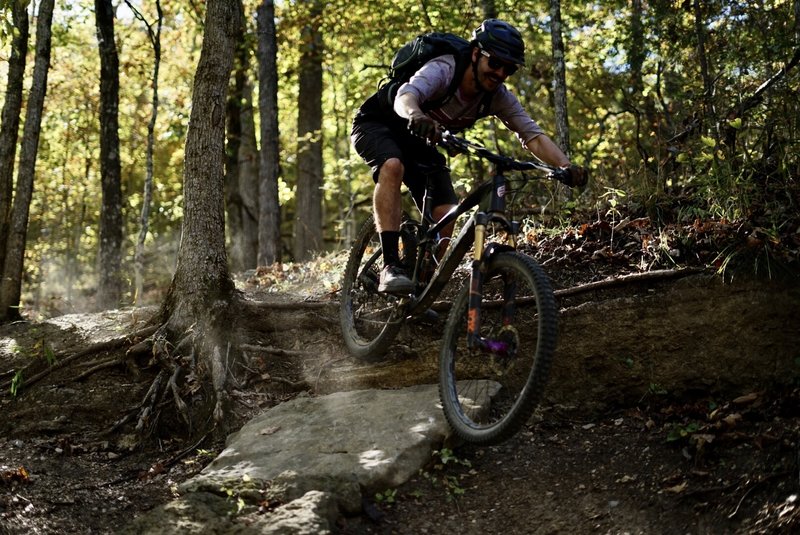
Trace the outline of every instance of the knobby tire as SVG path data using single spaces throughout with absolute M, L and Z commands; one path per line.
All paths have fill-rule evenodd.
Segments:
M 467 442 L 480 445 L 496 444 L 509 438 L 529 420 L 544 391 L 557 341 L 557 306 L 549 279 L 540 266 L 531 258 L 516 252 L 502 252 L 489 259 L 485 274 L 481 307 L 481 336 L 508 350 L 468 349 L 467 344 L 467 320 L 469 285 L 465 286 L 456 299 L 447 320 L 439 362 L 439 392 L 446 418 L 456 435 Z M 503 309 L 512 321 L 503 326 Z M 514 298 L 504 298 L 511 288 L 515 288 Z M 509 301 L 517 304 L 509 308 Z
M 391 344 L 400 329 L 403 319 L 399 297 L 378 293 L 380 272 L 383 267 L 379 236 L 375 228 L 374 218 L 370 217 L 361 227 L 351 249 L 342 283 L 340 305 L 340 320 L 344 341 L 352 356 L 364 360 L 374 360 L 383 355 Z M 414 239 L 410 232 L 401 230 L 401 259 L 408 264 L 415 255 Z

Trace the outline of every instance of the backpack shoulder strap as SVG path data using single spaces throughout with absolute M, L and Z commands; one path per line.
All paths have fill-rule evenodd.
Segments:
M 468 47 L 456 56 L 456 65 L 453 78 L 451 81 L 447 91 L 442 97 L 425 103 L 422 107 L 423 111 L 427 111 L 438 108 L 446 104 L 455 95 L 467 69 L 471 67 L 471 47 Z M 483 96 L 479 104 L 477 112 L 477 117 L 482 118 L 490 115 L 489 109 L 495 92 L 487 92 Z
M 458 52 L 455 56 L 456 62 L 454 71 L 454 75 L 445 94 L 437 99 L 426 102 L 422 107 L 423 111 L 431 110 L 445 105 L 455 94 L 460 84 L 464 74 L 471 64 L 471 59 L 470 48 L 466 47 Z

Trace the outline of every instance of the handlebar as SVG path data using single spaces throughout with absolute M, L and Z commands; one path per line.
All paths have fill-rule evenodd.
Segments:
M 510 157 L 497 154 L 482 146 L 455 135 L 447 131 L 443 131 L 438 144 L 450 152 L 465 154 L 474 154 L 496 165 L 499 173 L 509 170 L 520 171 L 529 171 L 536 170 L 546 172 L 546 177 L 563 182 L 569 181 L 569 170 L 548 165 L 541 162 L 516 160 Z

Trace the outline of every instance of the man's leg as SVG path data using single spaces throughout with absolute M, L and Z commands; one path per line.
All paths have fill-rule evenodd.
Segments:
M 380 169 L 373 197 L 373 206 L 377 231 L 380 237 L 384 261 L 384 267 L 381 273 L 379 291 L 391 293 L 407 293 L 413 290 L 413 284 L 403 271 L 400 261 L 399 254 L 400 225 L 402 218 L 402 200 L 400 187 L 402 183 L 404 172 L 404 166 L 398 158 L 390 158 L 384 162 Z

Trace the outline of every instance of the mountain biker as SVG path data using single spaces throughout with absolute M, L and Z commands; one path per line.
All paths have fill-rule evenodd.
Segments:
M 402 216 L 400 184 L 405 183 L 420 208 L 425 189 L 426 176 L 435 175 L 432 213 L 436 221 L 445 215 L 457 202 L 445 158 L 434 146 L 443 128 L 456 132 L 472 126 L 481 115 L 480 106 L 490 92 L 487 114 L 496 116 L 510 129 L 515 132 L 522 145 L 538 158 L 551 165 L 570 169 L 568 186 L 584 186 L 589 175 L 585 169 L 572 165 L 567 157 L 523 109 L 519 101 L 503 84 L 524 62 L 524 43 L 518 30 L 506 22 L 488 18 L 472 33 L 469 50 L 469 67 L 465 69 L 454 95 L 439 106 L 423 111 L 426 102 L 440 101 L 456 74 L 456 57 L 450 54 L 437 57 L 427 62 L 398 90 L 391 109 L 375 94 L 365 101 L 354 118 L 351 139 L 356 152 L 372 167 L 374 182 L 373 207 L 377 231 L 380 237 L 384 263 L 380 278 L 379 292 L 403 294 L 413 291 L 413 285 L 399 260 L 399 232 Z M 442 231 L 443 237 L 449 238 L 453 227 Z

